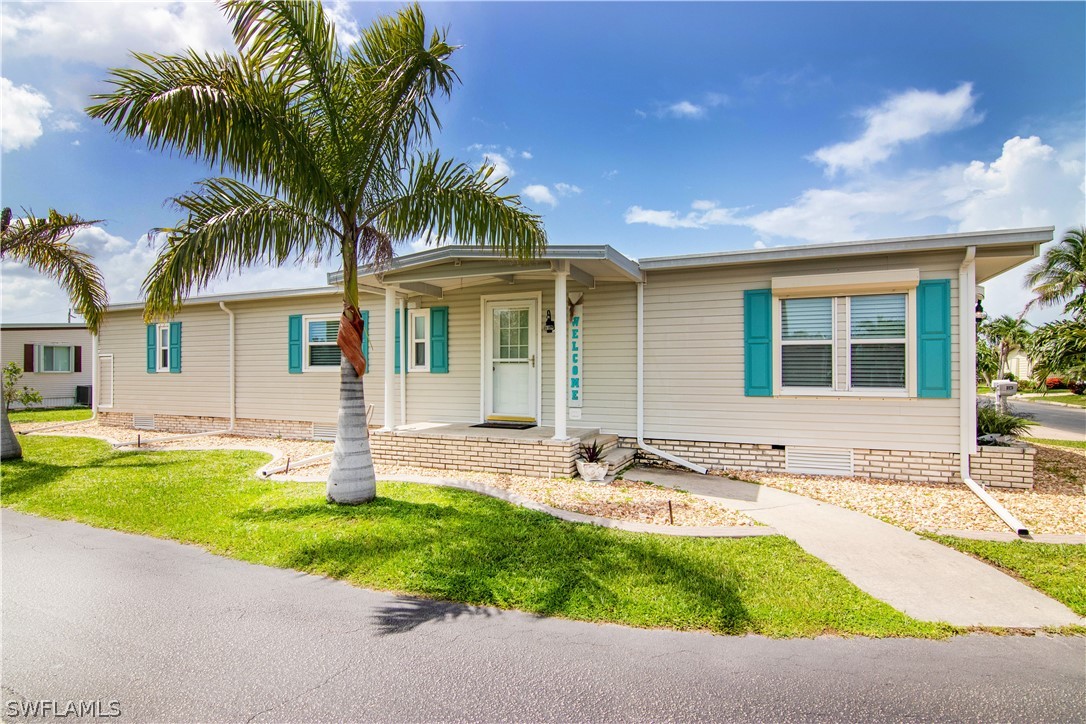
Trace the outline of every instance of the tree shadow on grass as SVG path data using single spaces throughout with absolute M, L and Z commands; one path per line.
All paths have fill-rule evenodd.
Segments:
M 281 547 L 278 564 L 351 581 L 357 585 L 391 588 L 467 604 L 521 609 L 535 614 L 681 628 L 703 628 L 730 633 L 749 631 L 753 624 L 740 596 L 741 573 L 727 555 L 714 556 L 708 547 L 727 545 L 711 541 L 686 541 L 645 534 L 632 534 L 566 522 L 479 495 L 453 490 L 432 503 L 433 495 L 425 495 L 426 502 L 412 502 L 413 492 L 406 488 L 395 497 L 381 497 L 365 506 L 345 507 L 307 501 L 273 508 L 249 508 L 233 516 L 247 523 L 267 524 L 276 530 Z M 387 634 L 411 629 L 428 620 L 466 614 L 469 608 L 425 602 L 404 604 L 379 615 Z M 302 525 L 310 533 L 289 541 Z

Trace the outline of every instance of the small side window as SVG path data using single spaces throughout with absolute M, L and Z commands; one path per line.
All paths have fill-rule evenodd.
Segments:
M 430 322 L 429 309 L 422 310 L 411 310 L 409 316 L 409 345 L 410 371 L 429 371 L 430 361 L 430 336 L 429 332 Z
M 169 372 L 170 368 L 169 359 L 170 337 L 170 328 L 169 324 L 157 324 L 157 352 L 156 359 L 158 372 Z

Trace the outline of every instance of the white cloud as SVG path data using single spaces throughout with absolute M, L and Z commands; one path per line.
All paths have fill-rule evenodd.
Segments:
M 534 184 L 525 187 L 521 193 L 536 203 L 539 204 L 545 203 L 553 207 L 558 203 L 557 199 L 547 186 L 538 184 Z
M 553 185 L 559 196 L 567 196 L 582 194 L 582 189 L 576 185 L 560 182 Z
M 677 118 L 702 118 L 707 110 L 703 107 L 686 100 L 683 100 L 667 106 L 665 110 L 667 114 Z
M 491 166 L 494 170 L 491 178 L 510 178 L 515 175 L 515 171 L 506 158 L 501 154 L 494 152 L 486 152 L 478 163 L 480 167 Z
M 684 99 L 668 104 L 664 104 L 658 107 L 655 115 L 660 118 L 669 117 L 683 119 L 700 119 L 706 116 L 709 109 L 729 103 L 729 97 L 721 93 L 710 92 L 704 94 L 698 102 Z M 636 109 L 635 113 L 642 118 L 648 115 L 642 111 Z
M 105 66 L 129 65 L 129 50 L 145 52 L 176 52 L 190 47 L 200 51 L 215 51 L 233 47 L 227 21 L 214 2 L 187 2 L 155 3 L 129 2 L 96 3 L 68 2 L 64 3 L 4 3 L 0 9 L 0 36 L 5 54 L 14 57 L 49 57 L 66 61 L 87 62 Z
M 619 175 L 619 171 L 617 169 L 613 169 L 608 171 L 603 172 L 602 177 L 607 180 L 612 180 Z
M 52 112 L 52 106 L 46 97 L 29 85 L 15 86 L 9 79 L 0 77 L 0 94 L 3 100 L 0 112 L 0 134 L 2 134 L 2 151 L 7 152 L 30 146 L 43 133 L 42 120 Z
M 351 3 L 346 0 L 326 0 L 323 4 L 324 11 L 333 21 L 336 28 L 336 36 L 339 43 L 343 45 L 349 45 L 359 38 L 361 29 L 351 12 Z
M 1014 137 L 1005 141 L 1000 156 L 991 162 L 974 161 L 915 171 L 898 178 L 867 177 L 832 187 L 807 189 L 790 204 L 757 213 L 744 213 L 739 209 L 721 208 L 710 202 L 697 201 L 687 213 L 631 207 L 626 214 L 626 223 L 642 223 L 668 228 L 707 228 L 720 225 L 743 226 L 757 233 L 762 239 L 775 238 L 820 243 L 938 232 L 957 232 L 1054 225 L 1057 237 L 1068 227 L 1081 224 L 1086 215 L 1086 152 L 1081 145 L 1060 151 L 1036 137 Z M 1020 268 L 989 283 L 989 289 L 999 292 L 988 296 L 998 313 L 1018 314 L 1030 296 L 1022 285 L 1024 270 Z
M 890 98 L 880 105 L 859 112 L 865 121 L 865 130 L 859 139 L 820 148 L 812 155 L 812 159 L 825 165 L 827 173 L 831 176 L 840 170 L 853 171 L 867 168 L 890 157 L 903 144 L 929 135 L 942 133 L 978 123 L 982 120 L 982 116 L 974 111 L 976 100 L 971 83 L 963 83 L 956 88 L 944 94 L 936 92 L 911 89 Z
M 519 155 L 522 159 L 529 160 L 533 159 L 533 154 L 529 151 L 521 151 Z
M 764 249 L 769 248 L 765 241 L 761 240 L 755 240 L 753 247 L 756 249 Z

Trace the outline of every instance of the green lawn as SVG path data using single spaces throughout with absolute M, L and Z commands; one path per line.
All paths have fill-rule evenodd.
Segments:
M 1086 441 L 1075 441 L 1052 439 L 1042 439 L 1025 437 L 1024 441 L 1031 443 L 1036 443 L 1053 446 L 1060 447 L 1080 449 L 1086 449 Z
M 1032 397 L 1028 400 L 1032 402 L 1054 402 L 1073 405 L 1081 407 L 1086 407 L 1086 395 L 1078 395 L 1068 392 L 1054 392 L 1043 396 Z
M 971 540 L 947 536 L 928 535 L 934 540 L 981 559 L 1014 575 L 1067 606 L 1080 616 L 1086 616 L 1086 545 L 1068 544 L 1045 544 L 1021 541 L 1001 542 Z
M 12 423 L 26 423 L 63 422 L 85 420 L 91 417 L 91 409 L 84 407 L 72 407 L 68 408 L 40 409 L 16 411 L 9 412 L 9 418 Z
M 991 394 L 992 390 L 991 388 L 985 385 L 978 385 L 977 390 L 977 394 L 984 395 Z
M 326 575 L 368 587 L 583 620 L 739 634 L 751 632 L 775 636 L 814 636 L 822 633 L 938 637 L 954 634 L 955 628 L 916 621 L 863 593 L 838 573 L 785 538 L 776 536 L 733 540 L 691 539 L 630 533 L 565 522 L 474 493 L 402 483 L 380 484 L 378 501 L 361 507 L 337 507 L 325 503 L 323 486 L 256 480 L 252 473 L 268 456 L 246 451 L 117 452 L 98 440 L 31 436 L 23 439 L 25 460 L 3 465 L 2 504 L 20 511 L 198 544 L 212 552 L 254 562 Z

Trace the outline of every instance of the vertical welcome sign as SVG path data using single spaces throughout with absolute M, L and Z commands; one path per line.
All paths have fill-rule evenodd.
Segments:
M 569 368 L 569 396 L 568 405 L 572 408 L 582 408 L 583 389 L 582 383 L 583 337 L 583 304 L 575 304 L 573 308 L 573 312 L 569 327 L 570 333 L 568 370 Z

